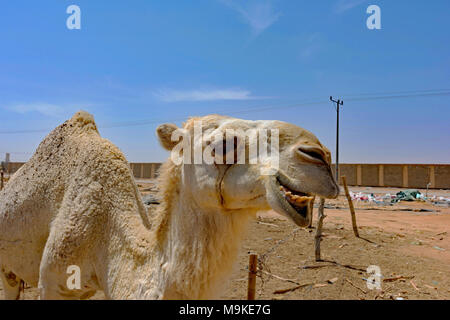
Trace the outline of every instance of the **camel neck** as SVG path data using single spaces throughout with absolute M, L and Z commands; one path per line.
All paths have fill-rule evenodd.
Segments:
M 172 208 L 169 219 L 164 243 L 162 247 L 162 254 L 164 258 L 163 268 L 167 280 L 165 298 L 179 298 L 202 299 L 214 297 L 223 282 L 231 271 L 241 242 L 252 214 L 247 211 L 230 211 L 215 209 L 201 209 L 192 199 L 189 195 L 189 191 L 181 191 L 179 199 Z

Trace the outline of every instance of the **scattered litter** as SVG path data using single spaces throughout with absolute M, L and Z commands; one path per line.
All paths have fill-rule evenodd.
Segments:
M 390 203 L 393 198 L 390 194 L 386 194 L 385 196 L 375 196 L 373 193 L 369 194 L 365 194 L 361 192 L 357 193 L 354 193 L 350 191 L 349 193 L 352 200 L 352 201 L 361 202 L 359 201 L 365 202 L 374 203 L 378 205 L 385 205 L 383 206 L 389 205 L 393 205 Z
M 433 197 L 429 199 L 433 205 L 435 205 L 441 207 L 450 207 L 450 198 L 439 197 L 433 196 Z
M 425 198 L 418 190 L 414 189 L 410 189 L 402 191 L 401 191 L 397 193 L 395 198 L 390 202 L 395 203 L 396 203 L 400 201 L 414 201 L 418 199 L 423 199 Z
M 151 188 L 146 188 L 141 190 L 141 192 L 153 192 L 157 191 L 157 188 L 155 187 L 149 187 Z
M 434 246 L 433 248 L 441 251 L 445 251 L 445 249 L 437 246 Z
M 158 204 L 160 204 L 159 198 L 158 200 L 155 196 L 156 195 L 150 194 L 143 196 L 143 201 L 145 205 Z
M 384 196 L 380 195 L 375 195 L 372 193 L 364 193 L 362 192 L 354 193 L 351 191 L 349 192 L 352 200 L 357 202 L 367 202 L 373 204 L 384 206 L 391 206 L 401 201 L 415 201 L 430 202 L 434 205 L 444 207 L 450 207 L 450 198 L 446 198 L 441 196 L 432 196 L 428 197 L 422 194 L 419 190 L 415 189 L 409 189 L 398 192 L 394 196 L 387 192 Z M 417 212 L 434 212 L 432 211 L 421 211 L 427 209 L 423 209 Z M 341 209 L 338 207 L 334 207 L 334 209 Z

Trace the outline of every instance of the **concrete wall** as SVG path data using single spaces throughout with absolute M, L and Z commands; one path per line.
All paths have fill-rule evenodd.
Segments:
M 383 168 L 383 184 L 387 186 L 398 187 L 402 187 L 403 185 L 403 166 L 401 165 L 384 165 Z
M 450 164 L 442 165 L 432 164 L 340 164 L 340 175 L 346 175 L 348 185 L 355 186 L 378 186 L 408 188 L 426 188 L 427 184 L 430 183 L 430 188 L 441 189 L 450 189 Z M 157 177 L 161 163 L 129 163 L 135 178 L 150 179 Z M 19 169 L 24 163 L 19 163 L 9 162 L 8 172 L 13 173 Z M 331 172 L 335 172 L 333 164 Z
M 450 189 L 450 165 L 406 164 L 344 164 L 340 166 L 340 176 L 347 175 L 347 180 L 349 185 L 358 186 L 372 186 L 410 188 L 426 188 L 429 182 L 431 189 Z
M 130 163 L 130 167 L 135 177 L 136 178 L 149 179 L 156 178 L 158 175 L 158 171 L 161 165 L 161 163 Z M 6 172 L 11 174 L 16 172 L 24 163 L 15 162 L 11 162 L 8 164 L 8 168 L 6 168 Z
M 152 179 L 157 177 L 159 168 L 160 168 L 161 164 L 162 163 L 130 163 L 130 166 L 133 172 L 135 178 L 148 179 Z

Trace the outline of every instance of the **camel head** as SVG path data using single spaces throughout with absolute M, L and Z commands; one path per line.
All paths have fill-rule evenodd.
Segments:
M 171 159 L 180 167 L 182 188 L 191 194 L 192 199 L 199 207 L 221 210 L 225 213 L 232 211 L 249 211 L 267 210 L 271 208 L 280 214 L 286 216 L 299 226 L 307 226 L 311 218 L 313 197 L 336 198 L 339 193 L 339 188 L 331 172 L 331 154 L 312 133 L 295 125 L 279 121 L 251 121 L 215 115 L 210 115 L 205 117 L 191 118 L 180 128 L 173 124 L 162 124 L 157 129 L 157 134 L 162 146 L 171 152 Z M 256 159 L 254 152 L 254 145 L 258 145 Z M 267 157 L 261 150 L 267 150 Z M 274 153 L 270 152 L 273 147 Z

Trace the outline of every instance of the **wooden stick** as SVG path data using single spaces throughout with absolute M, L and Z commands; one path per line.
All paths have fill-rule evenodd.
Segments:
M 255 290 L 256 284 L 257 264 L 257 255 L 255 254 L 250 254 L 249 259 L 249 264 L 248 283 L 248 287 L 247 300 L 255 300 Z
M 391 282 L 399 280 L 405 280 L 412 279 L 415 277 L 413 276 L 396 276 L 398 277 L 388 278 L 383 279 L 383 282 Z
M 349 193 L 346 180 L 346 176 L 343 176 L 341 177 L 345 191 L 346 196 L 348 201 L 351 214 L 353 230 L 355 236 L 359 238 L 359 234 L 356 221 L 356 217 L 354 208 L 352 200 Z
M 0 190 L 2 190 L 4 186 L 4 174 L 3 170 L 0 170 L 1 179 L 0 180 L 1 180 L 0 185 Z
M 359 290 L 365 294 L 366 294 L 368 293 L 364 290 L 360 288 L 351 282 L 349 279 L 345 278 L 345 279 L 350 285 Z
M 315 257 L 316 261 L 321 261 L 320 242 L 321 242 L 322 232 L 323 221 L 325 217 L 324 212 L 325 199 L 321 196 L 318 211 L 318 220 L 316 233 L 315 238 Z
M 410 280 L 410 284 L 414 287 L 415 290 L 420 291 L 413 281 L 414 280 Z
M 286 289 L 278 290 L 274 291 L 273 294 L 282 294 L 293 291 L 297 290 L 304 287 L 310 286 L 314 285 L 311 283 L 306 283 L 308 284 L 299 285 L 295 287 Z
M 264 270 L 261 270 L 261 272 L 270 276 L 271 277 L 273 277 L 279 280 L 288 282 L 298 285 L 300 285 L 300 283 L 299 283 L 293 279 L 289 279 L 283 278 L 274 274 L 271 273 Z
M 311 216 L 310 221 L 307 227 L 308 228 L 312 228 L 313 220 L 314 212 L 315 196 L 314 196 L 312 201 L 311 202 Z
M 326 267 L 334 267 L 332 266 L 342 267 L 354 270 L 365 272 L 366 272 L 367 267 L 366 269 L 359 268 L 356 266 L 348 265 L 344 265 L 334 261 L 324 260 L 320 260 L 323 262 L 327 262 L 331 264 L 323 265 L 311 265 L 300 267 L 302 269 L 316 269 Z

